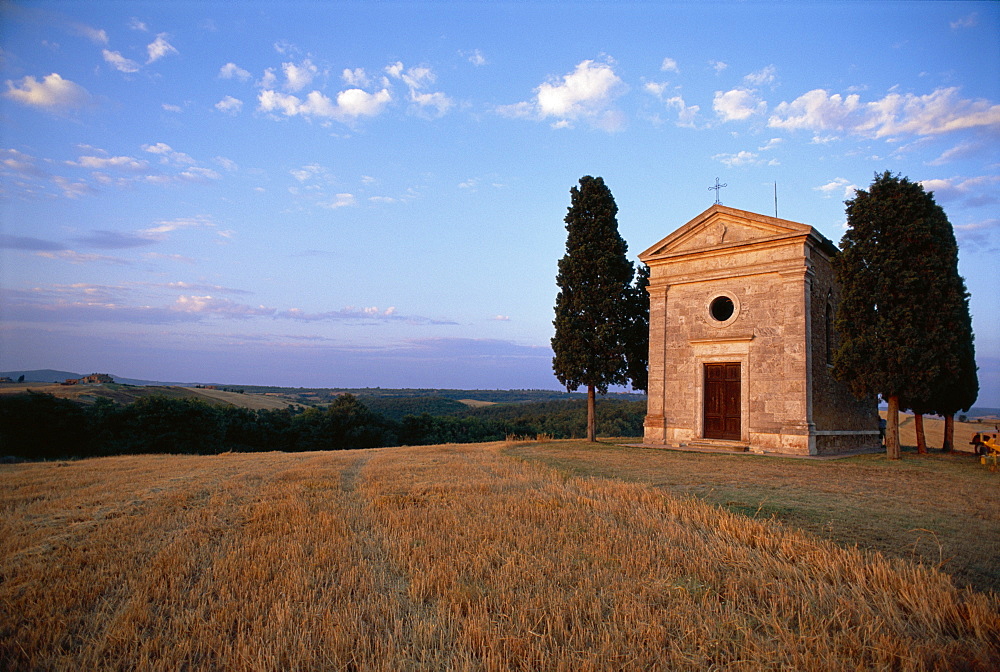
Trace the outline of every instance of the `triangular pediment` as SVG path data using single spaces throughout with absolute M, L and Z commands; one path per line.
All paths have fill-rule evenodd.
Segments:
M 803 224 L 718 205 L 713 205 L 638 256 L 645 263 L 649 259 L 666 255 L 689 253 L 705 250 L 740 246 L 758 240 L 772 240 L 792 236 L 809 235 L 813 227 Z

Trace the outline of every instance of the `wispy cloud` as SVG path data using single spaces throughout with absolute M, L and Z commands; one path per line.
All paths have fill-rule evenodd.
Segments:
M 774 84 L 776 77 L 776 69 L 774 65 L 769 65 L 762 69 L 751 73 L 744 77 L 744 81 L 751 86 L 757 87 Z
M 0 248 L 33 251 L 45 251 L 52 252 L 65 250 L 67 249 L 65 245 L 54 241 L 50 241 L 32 237 L 20 236 L 16 236 L 5 234 L 0 234 Z
M 454 105 L 453 101 L 445 94 L 441 92 L 429 92 L 424 90 L 436 81 L 436 76 L 428 66 L 420 66 L 405 68 L 402 62 L 397 62 L 385 68 L 385 72 L 392 78 L 400 80 L 408 87 L 411 110 L 421 116 L 437 118 L 445 115 Z
M 942 179 L 930 179 L 921 181 L 921 185 L 928 191 L 933 192 L 935 199 L 944 202 L 954 202 L 961 201 L 964 205 L 973 207 L 1000 204 L 1000 175 L 986 175 L 968 178 L 957 177 Z
M 37 252 L 37 256 L 50 259 L 65 261 L 76 264 L 106 264 L 122 266 L 127 266 L 133 263 L 126 259 L 95 254 L 77 252 L 72 250 L 61 250 L 59 251 L 43 251 Z
M 408 324 L 435 325 L 454 325 L 458 323 L 452 321 L 398 313 L 395 307 L 383 309 L 374 306 L 361 308 L 349 306 L 339 310 L 316 313 L 309 313 L 295 308 L 277 313 L 275 317 L 306 322 L 348 321 L 385 322 L 403 322 Z
M 471 51 L 460 51 L 459 54 L 466 58 L 469 62 L 478 67 L 486 65 L 488 62 L 483 53 L 478 48 Z
M 71 30 L 77 34 L 85 37 L 95 44 L 107 44 L 109 40 L 105 30 L 96 28 L 85 24 L 76 23 L 71 25 Z
M 953 30 L 957 30 L 975 27 L 978 25 L 978 13 L 973 12 L 950 22 L 950 28 Z

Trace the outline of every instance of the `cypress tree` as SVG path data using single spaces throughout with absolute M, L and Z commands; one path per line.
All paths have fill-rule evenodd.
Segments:
M 595 390 L 604 395 L 610 385 L 628 383 L 628 340 L 635 302 L 633 285 L 634 267 L 626 257 L 627 245 L 618 232 L 617 207 L 611 192 L 600 177 L 583 176 L 571 190 L 571 203 L 564 221 L 567 229 L 566 253 L 559 262 L 556 281 L 559 288 L 555 306 L 555 335 L 551 341 L 554 354 L 553 371 L 569 392 L 586 385 L 588 393 L 588 441 L 595 441 Z
M 636 269 L 635 280 L 632 290 L 632 298 L 633 304 L 630 316 L 629 335 L 627 339 L 627 374 L 633 389 L 647 391 L 648 387 L 649 321 L 649 295 L 647 289 L 649 282 L 650 269 L 647 265 L 641 263 Z
M 931 398 L 927 405 L 933 408 L 933 412 L 945 418 L 945 431 L 942 449 L 947 452 L 953 450 L 955 413 L 968 411 L 977 399 L 979 388 L 971 316 L 969 309 L 969 295 L 962 277 L 957 272 L 957 244 L 951 272 L 946 279 L 947 283 L 943 293 L 943 300 L 939 310 L 941 320 L 941 353 L 948 356 L 943 363 L 939 378 L 932 387 Z M 953 241 L 954 237 L 949 223 L 948 228 Z
M 978 382 L 971 317 L 968 305 L 969 294 L 958 270 L 958 248 L 952 225 L 941 208 L 935 205 L 931 215 L 927 220 L 927 227 L 934 240 L 933 245 L 918 259 L 933 285 L 927 291 L 921 302 L 924 308 L 923 325 L 924 349 L 934 358 L 936 378 L 925 388 L 918 388 L 913 396 L 901 400 L 901 407 L 914 411 L 917 431 L 918 453 L 926 452 L 926 440 L 923 434 L 922 415 L 933 413 L 945 417 L 945 433 L 942 449 L 947 452 L 953 450 L 954 415 L 959 411 L 967 411 L 978 397 Z M 933 194 L 926 194 L 929 201 L 933 203 Z
M 835 323 L 842 338 L 834 357 L 834 377 L 847 383 L 857 397 L 881 396 L 888 404 L 886 447 L 889 459 L 899 459 L 898 412 L 906 408 L 927 412 L 944 410 L 944 391 L 956 386 L 956 391 L 947 393 L 952 405 L 968 401 L 968 377 L 960 345 L 966 342 L 971 349 L 971 321 L 966 337 L 961 325 L 962 299 L 967 316 L 967 294 L 957 270 L 957 247 L 948 217 L 921 185 L 887 171 L 875 178 L 868 191 L 860 190 L 846 203 L 848 229 L 841 242 L 841 252 L 833 262 L 843 292 Z

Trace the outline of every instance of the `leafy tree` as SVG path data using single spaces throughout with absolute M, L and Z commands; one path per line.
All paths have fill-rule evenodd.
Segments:
M 71 401 L 57 398 L 52 395 L 28 392 L 27 394 L 5 395 L 0 396 L 0 449 L 6 454 L 35 459 L 54 459 L 88 454 L 89 449 L 89 439 L 86 416 L 79 405 Z
M 626 257 L 627 245 L 618 232 L 617 206 L 611 193 L 601 177 L 583 176 L 571 190 L 571 205 L 565 218 L 567 232 L 566 255 L 559 261 L 556 281 L 560 289 L 556 299 L 554 324 L 556 333 L 551 342 L 554 353 L 553 366 L 556 377 L 571 391 L 586 385 L 588 397 L 587 439 L 595 441 L 595 389 L 605 395 L 609 385 L 628 383 L 628 338 L 633 319 L 630 314 L 634 305 L 632 284 L 634 273 L 633 265 Z
M 854 198 L 846 202 L 848 229 L 841 242 L 841 252 L 833 261 L 843 293 L 835 323 L 841 337 L 834 359 L 834 376 L 848 384 L 857 397 L 881 396 L 888 404 L 886 447 L 890 460 L 900 458 L 898 411 L 909 407 L 921 413 L 943 409 L 944 389 L 953 403 L 966 403 L 968 382 L 960 344 L 966 341 L 971 349 L 971 322 L 967 334 L 961 325 L 962 304 L 967 315 L 967 293 L 957 271 L 957 247 L 948 217 L 921 185 L 887 171 L 876 176 L 868 191 L 858 190 Z

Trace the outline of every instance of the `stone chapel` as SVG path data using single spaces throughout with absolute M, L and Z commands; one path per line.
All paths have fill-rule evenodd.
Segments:
M 833 321 L 839 295 L 830 260 L 838 248 L 811 226 L 715 204 L 638 256 L 650 269 L 650 339 L 648 405 L 644 433 L 645 444 L 672 446 L 707 446 L 765 453 L 820 455 L 880 448 L 880 437 L 876 399 L 859 400 L 831 375 L 835 336 Z

